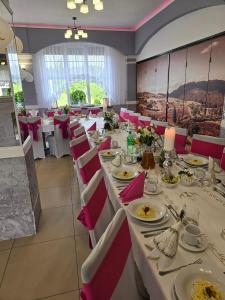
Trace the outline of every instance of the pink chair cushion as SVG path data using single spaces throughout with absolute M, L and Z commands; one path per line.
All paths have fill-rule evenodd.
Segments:
M 115 289 L 120 279 L 126 264 L 132 245 L 127 219 L 125 218 L 120 227 L 109 249 L 98 268 L 94 276 L 90 282 L 84 284 L 81 293 L 81 298 L 84 300 L 109 300 L 112 296 Z M 124 298 L 119 300 L 125 300 Z
M 90 147 L 89 143 L 87 139 L 86 139 L 79 144 L 72 146 L 71 149 L 72 155 L 74 160 L 76 160 L 87 151 L 91 148 Z
M 94 156 L 86 165 L 81 168 L 80 169 L 80 174 L 82 178 L 83 183 L 86 184 L 88 183 L 93 176 L 97 170 L 101 169 L 101 165 L 100 160 L 98 154 Z
M 225 153 L 223 153 L 222 156 L 220 163 L 220 167 L 224 170 L 225 170 Z
M 128 119 L 129 115 L 129 113 L 125 111 L 126 112 L 120 112 L 122 113 L 121 115 L 126 121 Z
M 143 127 L 147 127 L 151 125 L 151 121 L 145 120 L 139 120 L 139 126 Z
M 185 154 L 188 152 L 185 149 L 186 144 L 187 136 L 179 134 L 176 134 L 175 139 L 175 145 L 176 153 L 179 154 Z
M 195 139 L 192 140 L 191 151 L 192 153 L 196 153 L 205 156 L 210 156 L 214 158 L 221 159 L 223 153 L 224 145 L 219 144 L 211 143 L 208 141 L 203 141 Z
M 134 126 L 139 126 L 139 117 L 138 116 L 134 116 L 130 115 L 129 118 L 130 122 L 132 122 L 132 124 L 136 125 Z
M 126 112 L 124 111 L 120 111 L 120 112 L 119 116 L 122 117 L 123 120 L 126 116 Z
M 157 125 L 156 130 L 155 128 L 155 132 L 159 135 L 164 135 L 165 131 L 166 126 L 165 128 L 165 126 Z

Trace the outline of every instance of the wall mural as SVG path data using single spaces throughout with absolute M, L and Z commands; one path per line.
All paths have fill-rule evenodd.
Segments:
M 174 52 L 141 62 L 137 63 L 137 87 L 138 109 L 143 115 L 147 115 L 157 120 L 167 120 L 170 125 L 174 125 L 181 127 L 188 128 L 189 136 L 195 133 L 216 136 L 225 136 L 224 104 L 225 94 L 225 36 L 221 36 Z

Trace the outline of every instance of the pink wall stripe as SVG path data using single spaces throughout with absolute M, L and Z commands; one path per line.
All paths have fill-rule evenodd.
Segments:
M 145 24 L 147 22 L 166 8 L 172 3 L 176 0 L 164 0 L 159 6 L 152 10 L 141 20 L 136 24 L 130 27 L 126 27 L 118 26 L 120 27 L 114 26 L 81 26 L 82 29 L 90 30 L 109 31 L 135 31 Z M 58 29 L 64 29 L 68 27 L 68 23 L 67 25 L 51 24 L 35 23 L 31 23 L 15 22 L 14 24 L 10 24 L 16 27 L 20 27 L 37 28 Z

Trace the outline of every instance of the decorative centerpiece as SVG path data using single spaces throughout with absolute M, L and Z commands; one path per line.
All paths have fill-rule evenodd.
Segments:
M 165 160 L 163 164 L 163 169 L 164 167 L 165 171 L 167 177 L 172 179 L 172 177 L 174 177 L 171 172 L 172 164 L 172 155 L 174 150 L 175 136 L 175 128 L 173 127 L 169 128 L 167 128 L 165 129 L 164 142 Z
M 154 169 L 155 165 L 155 163 L 153 153 L 159 146 L 159 145 L 158 141 L 159 137 L 155 132 L 155 128 L 154 126 L 151 126 L 147 127 L 139 127 L 137 130 L 138 137 L 135 140 L 135 142 L 141 144 L 143 149 L 142 160 L 141 164 L 144 169 Z
M 67 105 L 63 107 L 64 114 L 66 114 L 67 115 L 70 111 L 70 107 L 71 106 Z
M 118 121 L 118 120 L 115 113 L 113 112 L 104 112 L 103 114 L 104 122 L 105 120 L 104 129 L 111 131 L 111 130 L 119 128 Z

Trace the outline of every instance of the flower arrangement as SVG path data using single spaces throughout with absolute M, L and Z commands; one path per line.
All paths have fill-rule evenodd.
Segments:
M 147 146 L 156 148 L 157 144 L 159 147 L 159 145 L 158 141 L 159 137 L 155 132 L 155 128 L 153 124 L 152 126 L 144 127 L 138 127 L 137 132 L 138 135 L 137 140 L 138 143 L 143 144 Z
M 68 105 L 67 105 L 63 107 L 64 113 L 64 114 L 68 114 L 70 110 L 70 106 Z
M 118 120 L 115 113 L 113 112 L 105 112 L 104 111 L 103 116 L 105 122 L 104 129 L 111 130 L 115 129 L 119 127 L 118 124 Z

